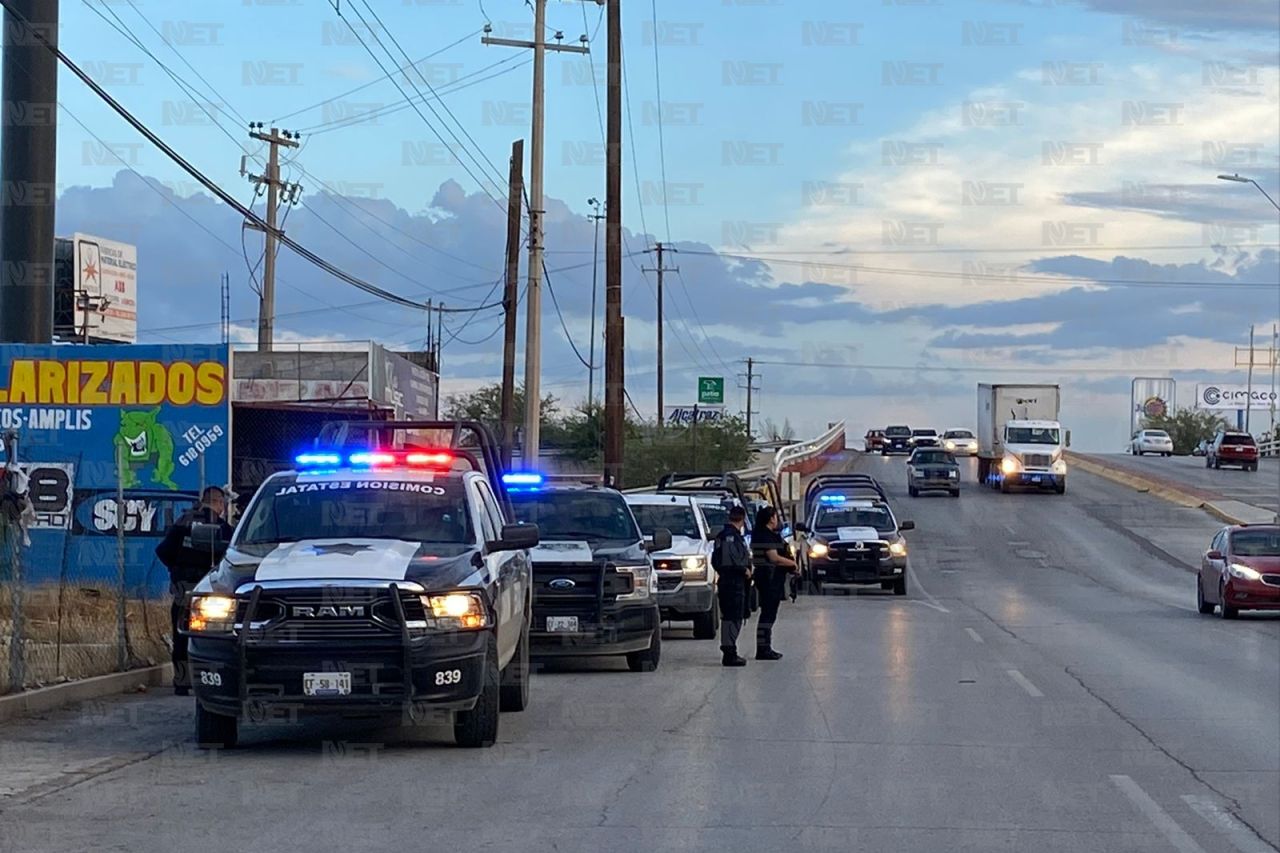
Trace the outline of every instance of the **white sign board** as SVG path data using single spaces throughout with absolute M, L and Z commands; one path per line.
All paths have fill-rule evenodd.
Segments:
M 78 338 L 87 326 L 89 339 L 132 344 L 137 340 L 137 254 L 135 246 L 81 233 L 75 233 L 72 237 L 75 269 L 74 322 Z
M 1254 385 L 1251 391 L 1247 385 L 1229 384 L 1198 384 L 1196 390 L 1196 409 L 1244 411 L 1246 409 L 1267 411 L 1277 403 L 1277 393 L 1270 390 L 1269 386 Z
M 664 406 L 664 421 L 667 426 L 688 426 L 694 422 L 695 414 L 698 423 L 717 423 L 725 419 L 725 405 L 689 405 L 687 406 Z
M 242 403 L 291 402 L 329 402 L 345 400 L 363 404 L 369 393 L 368 383 L 336 380 L 241 379 L 236 379 L 232 386 L 232 401 Z

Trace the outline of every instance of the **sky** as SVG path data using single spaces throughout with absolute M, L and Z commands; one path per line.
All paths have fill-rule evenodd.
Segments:
M 666 402 L 692 403 L 698 376 L 725 376 L 730 410 L 744 408 L 746 359 L 754 359 L 756 415 L 814 435 L 839 418 L 855 431 L 896 421 L 938 428 L 973 425 L 977 382 L 1055 382 L 1064 386 L 1063 418 L 1082 449 L 1117 450 L 1127 438 L 1130 381 L 1136 376 L 1173 376 L 1186 403 L 1198 382 L 1245 382 L 1234 361 L 1253 323 L 1264 345 L 1280 317 L 1280 226 L 1275 208 L 1251 185 L 1215 180 L 1219 173 L 1245 174 L 1280 199 L 1280 7 L 1270 0 L 886 0 L 856 3 L 809 0 L 624 0 L 624 301 L 628 393 L 643 413 L 655 410 L 655 241 L 671 246 L 666 277 Z M 511 142 L 530 136 L 531 51 L 480 43 L 485 26 L 495 38 L 532 39 L 532 9 L 519 0 L 325 0 L 63 0 L 60 43 L 69 56 L 204 174 L 260 213 L 264 205 L 240 170 L 260 171 L 266 147 L 248 137 L 249 121 L 301 133 L 302 147 L 285 154 L 283 175 L 302 189 L 284 224 L 289 236 L 346 270 L 404 296 L 464 309 L 494 302 L 503 264 L 506 178 Z M 85 85 L 61 71 L 58 233 L 82 231 L 139 245 L 140 340 L 158 342 L 217 340 L 219 276 L 229 274 L 235 339 L 253 341 L 262 237 L 104 106 Z M 604 197 L 605 38 L 601 6 L 581 0 L 552 0 L 547 35 L 575 45 L 584 34 L 592 54 L 547 54 L 545 169 L 546 253 L 551 289 L 543 294 L 544 388 L 571 405 L 584 399 L 591 352 L 594 225 L 589 199 Z M 277 341 L 376 340 L 397 348 L 422 346 L 426 319 L 416 310 L 382 304 L 283 251 L 279 265 Z M 502 317 L 491 309 L 446 318 L 442 387 L 458 393 L 499 378 Z M 595 363 L 602 365 L 603 245 L 600 241 Z

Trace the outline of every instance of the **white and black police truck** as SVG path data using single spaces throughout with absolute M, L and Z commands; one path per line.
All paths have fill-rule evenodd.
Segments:
M 529 700 L 532 582 L 529 549 L 539 544 L 537 526 L 516 524 L 501 480 L 496 446 L 486 428 L 471 422 L 351 422 L 326 426 L 314 448 L 297 456 L 296 470 L 274 474 L 259 487 L 216 568 L 191 595 L 188 632 L 198 743 L 214 747 L 234 747 L 240 723 L 313 713 L 359 716 L 398 715 L 405 721 L 452 721 L 456 743 L 466 747 L 491 747 L 498 733 L 499 711 L 523 711 Z M 210 530 L 193 529 L 193 540 L 217 549 Z M 445 432 L 449 440 L 417 443 Z

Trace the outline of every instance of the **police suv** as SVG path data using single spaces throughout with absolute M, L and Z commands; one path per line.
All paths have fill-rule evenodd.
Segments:
M 594 485 L 551 482 L 539 474 L 520 472 L 503 476 L 518 520 L 539 527 L 541 541 L 531 552 L 533 567 L 533 619 L 530 645 L 535 658 L 575 656 L 624 656 L 631 672 L 649 672 L 658 669 L 661 653 L 661 626 L 652 554 L 672 547 L 671 531 L 657 528 L 647 543 L 630 508 L 619 491 Z
M 809 508 L 807 523 L 801 527 L 808 541 L 808 563 L 811 582 L 818 593 L 823 594 L 828 586 L 879 585 L 897 595 L 906 595 L 907 544 L 901 532 L 914 529 L 914 522 L 907 520 L 899 522 L 890 507 L 881 486 L 869 477 L 853 475 L 814 478 L 804 501 Z
M 656 593 L 662 617 L 677 621 L 692 621 L 694 639 L 716 639 L 719 627 L 719 611 L 715 591 L 714 573 L 710 566 L 713 533 L 709 528 L 700 504 L 693 496 L 672 494 L 633 494 L 625 495 L 643 534 L 649 539 L 659 530 L 669 530 L 672 541 L 671 548 L 652 554 L 657 577 Z
M 532 583 L 528 550 L 539 542 L 537 527 L 515 524 L 498 474 L 496 448 L 483 425 L 457 422 L 382 422 L 340 426 L 337 441 L 320 440 L 317 449 L 297 456 L 297 470 L 274 474 L 258 488 L 218 567 L 197 586 L 190 599 L 190 665 L 197 702 L 196 735 L 201 746 L 234 747 L 240 722 L 270 719 L 281 713 L 400 714 L 406 720 L 451 719 L 459 746 L 491 747 L 498 733 L 499 711 L 521 711 L 528 705 Z M 445 447 L 414 446 L 392 438 L 398 431 L 452 429 L 453 441 Z M 357 449 L 347 446 L 347 430 L 366 428 L 376 439 Z M 476 437 L 470 450 L 458 439 L 465 432 Z M 205 535 L 193 528 L 193 541 Z

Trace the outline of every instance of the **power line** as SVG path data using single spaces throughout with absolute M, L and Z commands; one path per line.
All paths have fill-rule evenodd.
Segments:
M 1024 364 L 1009 366 L 979 362 L 967 366 L 918 364 L 904 365 L 860 364 L 832 362 L 813 362 L 778 360 L 753 360 L 755 365 L 795 367 L 802 368 L 837 369 L 876 371 L 942 372 L 952 373 L 993 372 L 1028 374 L 1059 373 L 1072 374 L 1121 374 L 1128 375 L 1136 371 L 1166 372 L 1186 370 L 1176 365 L 1156 366 L 1141 366 L 1127 365 L 1110 368 L 1065 367 L 1056 365 L 1046 365 L 1042 367 L 1029 367 Z

